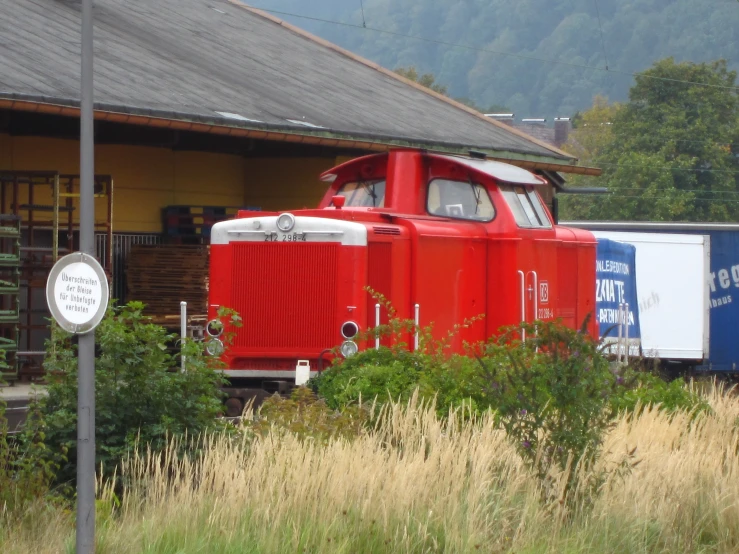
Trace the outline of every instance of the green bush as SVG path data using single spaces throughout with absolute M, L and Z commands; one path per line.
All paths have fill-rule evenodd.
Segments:
M 704 412 L 710 409 L 705 399 L 698 393 L 692 390 L 682 378 L 666 381 L 658 372 L 632 367 L 623 368 L 622 373 L 626 386 L 621 389 L 619 394 L 613 396 L 611 403 L 613 411 L 633 412 L 638 405 L 645 406 L 657 406 L 666 412 L 684 411 L 697 413 Z
M 313 390 L 323 398 L 332 409 L 339 409 L 360 402 L 376 402 L 380 404 L 390 401 L 407 401 L 417 389 L 421 399 L 435 402 L 437 413 L 441 416 L 447 415 L 450 409 L 465 406 L 476 412 L 487 406 L 485 398 L 479 386 L 480 365 L 475 358 L 459 355 L 441 357 L 421 351 L 411 352 L 405 350 L 391 349 L 383 346 L 378 349 L 373 349 L 362 351 L 348 359 L 340 361 L 309 382 Z
M 367 349 L 347 359 L 337 354 L 331 367 L 309 382 L 309 386 L 324 399 L 329 407 L 337 409 L 362 401 L 384 403 L 388 401 L 406 401 L 417 388 L 422 399 L 434 399 L 440 415 L 448 414 L 449 408 L 474 401 L 477 391 L 474 376 L 481 371 L 475 360 L 462 356 L 448 354 L 451 342 L 461 330 L 475 324 L 482 316 L 469 319 L 451 329 L 443 339 L 434 340 L 431 327 L 417 329 L 413 320 L 402 320 L 395 317 L 395 310 L 385 297 L 368 289 L 375 300 L 385 306 L 390 317 L 389 323 L 359 334 L 358 340 L 373 343 L 378 336 L 393 345 Z M 419 332 L 419 348 L 411 352 L 404 341 L 407 336 L 412 335 Z
M 45 443 L 45 436 L 41 428 L 42 418 L 38 410 L 30 410 L 23 431 L 11 438 L 6 417 L 6 403 L 0 399 L 0 518 L 11 519 L 19 517 L 35 502 L 47 496 L 58 465 L 63 458 L 64 452 L 54 452 L 48 449 Z M 0 368 L 5 368 L 5 352 L 0 349 Z
M 409 352 L 404 349 L 391 349 L 383 346 L 379 349 L 368 349 L 346 359 L 342 359 L 310 381 L 310 385 L 326 402 L 329 408 L 338 409 L 357 402 L 361 399 L 370 402 L 376 399 L 380 402 L 406 399 L 418 385 L 420 377 L 429 364 L 428 356 L 417 352 Z
M 247 429 L 262 435 L 274 430 L 293 433 L 302 439 L 310 439 L 324 444 L 330 440 L 338 438 L 352 439 L 361 433 L 365 425 L 369 420 L 369 412 L 363 407 L 359 405 L 345 406 L 338 410 L 334 410 L 328 407 L 324 400 L 318 398 L 313 391 L 305 387 L 296 387 L 288 399 L 275 394 L 264 402 L 253 419 L 244 423 Z
M 574 467 L 585 455 L 596 456 L 599 451 L 604 434 L 612 419 L 611 399 L 623 384 L 623 378 L 610 370 L 608 360 L 600 353 L 598 343 L 585 332 L 576 331 L 556 322 L 539 322 L 523 325 L 527 338 L 525 342 L 519 339 L 521 327 L 510 327 L 497 339 L 489 343 L 479 361 L 484 370 L 480 375 L 479 385 L 483 391 L 487 405 L 496 410 L 502 425 L 524 459 L 543 477 L 547 474 L 549 466 L 553 464 L 563 470 Z
M 205 354 L 205 343 L 186 340 L 182 348 L 187 361 L 187 371 L 179 372 L 179 357 L 170 353 L 168 346 L 177 338 L 142 314 L 143 304 L 132 302 L 120 308 L 111 308 L 95 332 L 97 349 L 95 379 L 96 427 L 96 463 L 106 477 L 110 477 L 119 463 L 138 443 L 156 450 L 165 448 L 172 437 L 187 433 L 194 435 L 221 425 L 216 417 L 222 412 L 221 392 L 222 376 L 214 370 L 217 360 Z M 46 444 L 52 449 L 67 449 L 69 459 L 59 467 L 57 482 L 74 482 L 76 471 L 77 373 L 77 348 L 73 337 L 54 326 L 47 348 L 47 355 L 44 365 L 49 381 L 48 396 L 40 400 Z M 227 314 L 233 324 L 239 320 L 232 314 Z
M 440 416 L 463 404 L 472 414 L 492 409 L 519 453 L 544 484 L 548 481 L 552 466 L 565 473 L 567 486 L 558 492 L 566 497 L 575 489 L 588 495 L 604 481 L 604 476 L 589 472 L 599 455 L 605 433 L 619 412 L 633 410 L 639 404 L 658 404 L 665 410 L 706 410 L 706 403 L 679 382 L 666 383 L 654 373 L 612 366 L 602 352 L 602 346 L 587 333 L 585 325 L 581 330 L 570 329 L 559 322 L 538 322 L 502 329 L 500 335 L 485 343 L 467 346 L 468 356 L 449 354 L 450 339 L 474 320 L 455 327 L 443 341 L 433 341 L 430 329 L 420 330 L 420 348 L 410 353 L 400 338 L 416 331 L 413 322 L 393 320 L 391 309 L 390 324 L 369 331 L 360 338 L 372 342 L 376 336 L 391 336 L 393 346 L 366 350 L 348 359 L 336 358 L 334 365 L 309 384 L 334 409 L 364 402 L 405 401 L 417 390 L 422 399 L 434 399 Z M 628 471 L 633 452 L 627 455 L 618 470 Z M 590 475 L 587 483 L 577 483 L 578 475 Z M 520 340 L 524 330 L 527 340 Z
M 339 360 L 311 384 L 333 409 L 360 401 L 406 400 L 417 389 L 422 398 L 435 399 L 440 415 L 464 404 L 473 413 L 492 408 L 520 454 L 541 479 L 546 479 L 552 465 L 570 473 L 570 480 L 574 479 L 578 464 L 589 463 L 598 456 L 605 432 L 613 418 L 612 398 L 626 386 L 623 377 L 610 371 L 608 360 L 599 352 L 599 344 L 586 333 L 570 329 L 558 322 L 539 322 L 522 326 L 529 340 L 521 341 L 521 326 L 504 329 L 499 337 L 484 344 L 468 345 L 470 356 L 448 355 L 449 339 L 470 322 L 466 322 L 451 331 L 445 341 L 430 340 L 430 330 L 424 330 L 418 351 L 408 352 L 402 342 L 393 347 L 367 350 L 345 360 Z M 390 322 L 389 330 L 408 329 L 408 322 Z

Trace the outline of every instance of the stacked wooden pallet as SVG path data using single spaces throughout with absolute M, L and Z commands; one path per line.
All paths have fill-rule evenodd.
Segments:
M 127 284 L 127 298 L 145 303 L 146 307 L 145 314 L 157 317 L 180 314 L 180 301 L 187 301 L 189 314 L 207 314 L 208 278 L 208 247 L 203 245 L 133 245 L 129 254 L 126 270 Z

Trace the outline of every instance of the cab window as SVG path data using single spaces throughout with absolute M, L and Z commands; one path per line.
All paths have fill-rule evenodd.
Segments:
M 337 194 L 346 198 L 345 207 L 384 207 L 385 193 L 385 180 L 371 180 L 367 181 L 349 182 L 342 185 Z
M 517 224 L 521 227 L 538 228 L 551 228 L 551 223 L 541 202 L 540 198 L 531 187 L 504 185 L 500 185 L 499 189 L 511 211 Z
M 495 212 L 493 204 L 487 191 L 482 185 L 468 181 L 458 181 L 443 179 L 435 179 L 430 182 L 428 187 L 427 210 L 429 214 L 458 219 L 488 222 L 494 218 Z

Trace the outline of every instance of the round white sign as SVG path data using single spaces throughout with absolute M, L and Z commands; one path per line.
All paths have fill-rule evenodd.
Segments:
M 61 258 L 51 270 L 46 286 L 47 300 L 52 315 L 62 328 L 71 333 L 82 334 L 92 331 L 103 318 L 108 302 L 108 285 L 107 278 L 100 264 L 92 257 L 83 253 L 74 253 Z

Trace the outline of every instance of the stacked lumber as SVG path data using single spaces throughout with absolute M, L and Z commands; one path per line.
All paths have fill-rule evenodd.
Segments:
M 140 301 L 146 304 L 145 314 L 158 317 L 180 314 L 180 301 L 188 302 L 188 314 L 207 314 L 208 278 L 208 247 L 204 245 L 173 245 L 133 245 L 128 257 L 126 270 L 127 288 L 127 299 Z

